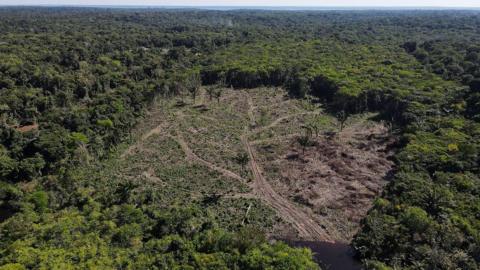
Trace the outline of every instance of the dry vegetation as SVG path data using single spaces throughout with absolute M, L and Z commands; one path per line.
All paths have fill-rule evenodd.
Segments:
M 139 182 L 138 191 L 149 189 L 162 190 L 157 202 L 164 204 L 203 204 L 222 226 L 233 227 L 248 223 L 260 226 L 277 238 L 299 238 L 326 241 L 349 241 L 358 228 L 359 220 L 365 215 L 373 200 L 381 191 L 393 163 L 388 160 L 391 154 L 389 149 L 392 139 L 388 137 L 388 130 L 383 124 L 368 119 L 374 115 L 360 115 L 350 119 L 341 133 L 336 118 L 324 112 L 320 106 L 309 100 L 290 99 L 282 89 L 268 88 L 258 88 L 244 91 L 225 89 L 219 101 L 208 99 L 203 88 L 195 103 L 190 99 L 184 98 L 185 104 L 175 99 L 159 102 L 137 128 L 135 143 L 119 152 L 119 158 L 106 164 L 107 170 L 103 170 L 103 174 Z M 305 131 L 305 126 L 316 122 L 317 130 L 310 138 L 311 144 L 303 151 L 297 140 Z M 235 158 L 242 154 L 247 154 L 249 162 L 243 165 Z
M 311 138 L 311 145 L 304 151 L 297 141 L 298 135 L 287 137 L 270 142 L 263 141 L 256 147 L 261 154 L 263 166 L 272 184 L 280 194 L 301 205 L 323 226 L 331 237 L 338 241 L 349 241 L 357 231 L 360 220 L 365 216 L 373 201 L 381 191 L 392 168 L 393 162 L 388 159 L 392 154 L 390 147 L 393 141 L 388 135 L 388 131 L 382 124 L 369 121 L 366 116 L 362 116 L 341 132 L 332 137 L 321 135 Z

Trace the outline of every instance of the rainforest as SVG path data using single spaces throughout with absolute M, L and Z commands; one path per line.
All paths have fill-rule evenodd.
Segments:
M 232 10 L 90 7 L 0 7 L 0 269 L 308 269 L 480 269 L 480 11 L 476 10 Z

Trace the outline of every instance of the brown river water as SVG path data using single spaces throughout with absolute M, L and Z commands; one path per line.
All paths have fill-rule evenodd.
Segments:
M 354 253 L 352 249 L 348 244 L 340 243 L 321 242 L 315 241 L 297 241 L 283 240 L 288 244 L 295 247 L 305 247 L 309 248 L 313 251 L 315 260 L 323 269 L 334 270 L 359 270 L 363 269 L 361 262 L 354 257 Z

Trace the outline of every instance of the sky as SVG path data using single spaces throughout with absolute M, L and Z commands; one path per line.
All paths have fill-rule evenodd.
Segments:
M 417 7 L 480 7 L 480 0 L 0 0 L 0 5 L 123 5 L 133 5 L 137 6 L 141 5 L 154 6 L 297 6 L 332 6 L 339 7 L 343 6 L 350 7 Z

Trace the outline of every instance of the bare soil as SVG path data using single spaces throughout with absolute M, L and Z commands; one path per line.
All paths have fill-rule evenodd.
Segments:
M 253 188 L 253 192 L 262 200 L 266 202 L 270 206 L 276 210 L 277 214 L 292 226 L 293 226 L 298 233 L 300 238 L 321 241 L 332 241 L 332 239 L 321 225 L 314 221 L 311 216 L 305 213 L 304 210 L 298 207 L 287 199 L 276 192 L 265 178 L 258 163 L 255 151 L 250 144 L 247 138 L 252 131 L 246 125 L 244 134 L 241 139 L 250 160 L 250 167 L 254 180 L 250 186 Z M 249 106 L 248 113 L 251 125 L 251 126 L 255 126 L 255 120 L 253 112 L 254 109 L 252 99 L 248 93 L 246 93 Z M 288 117 L 283 117 L 276 120 L 266 127 L 267 128 L 275 126 Z
M 392 154 L 391 147 L 395 140 L 390 136 L 387 128 L 381 123 L 376 123 L 361 121 L 350 126 L 339 133 L 333 138 L 322 136 L 312 138 L 312 146 L 306 148 L 305 153 L 295 137 L 289 138 L 282 142 L 272 142 L 278 144 L 285 144 L 281 148 L 264 142 L 258 146 L 263 155 L 263 163 L 270 176 L 272 184 L 279 194 L 309 209 L 314 220 L 325 227 L 330 237 L 338 241 L 349 242 L 358 229 L 360 221 L 371 207 L 374 200 L 381 192 L 394 165 L 390 158 Z
M 384 123 L 369 120 L 369 115 L 361 115 L 350 119 L 342 131 L 338 132 L 338 123 L 333 116 L 323 113 L 321 107 L 301 100 L 289 99 L 281 89 L 256 89 L 241 91 L 225 90 L 219 102 L 207 99 L 203 88 L 195 101 L 182 106 L 175 106 L 174 101 L 158 104 L 138 127 L 136 141 L 120 155 L 119 165 L 111 170 L 116 175 L 138 179 L 153 187 L 166 191 L 162 203 L 177 202 L 178 196 L 195 198 L 209 197 L 216 198 L 220 193 L 222 198 L 210 206 L 218 216 L 218 220 L 227 222 L 262 224 L 272 237 L 330 242 L 349 242 L 358 229 L 360 221 L 366 214 L 376 197 L 382 190 L 393 167 L 391 146 L 394 141 Z M 303 150 L 297 140 L 304 132 L 303 126 L 307 123 L 319 119 L 324 123 L 319 134 L 335 131 L 335 136 L 312 135 L 310 146 Z M 245 169 L 235 161 L 234 157 L 243 152 L 249 155 L 249 165 Z M 264 209 L 273 209 L 275 213 L 270 214 Z

